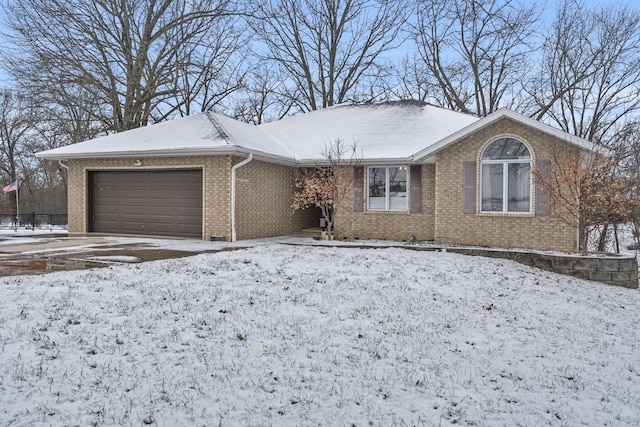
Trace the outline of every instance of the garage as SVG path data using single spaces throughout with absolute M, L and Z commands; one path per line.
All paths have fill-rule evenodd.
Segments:
M 95 171 L 89 173 L 90 220 L 89 231 L 106 233 L 151 235 L 202 238 L 202 170 L 154 170 L 152 171 Z

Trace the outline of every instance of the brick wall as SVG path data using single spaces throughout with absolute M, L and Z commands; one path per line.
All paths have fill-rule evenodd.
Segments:
M 86 172 L 83 168 L 83 161 L 75 160 L 68 161 L 68 196 L 67 200 L 68 228 L 69 232 L 77 232 L 82 233 L 87 231 L 87 191 L 87 185 Z
M 206 240 L 213 236 L 222 236 L 227 240 L 231 239 L 230 198 L 230 168 L 244 158 L 227 156 L 197 156 L 199 157 L 141 158 L 143 166 L 139 167 L 134 166 L 135 159 L 130 158 L 118 159 L 78 159 L 69 161 L 69 191 L 68 195 L 69 231 L 83 233 L 88 232 L 89 217 L 88 194 L 88 175 L 90 171 L 103 170 L 132 170 L 136 171 L 159 169 L 203 169 L 203 227 L 202 238 Z M 238 239 L 246 239 L 291 234 L 307 227 L 317 226 L 319 214 L 315 209 L 304 210 L 291 214 L 291 194 L 293 186 L 293 168 L 254 160 L 237 170 L 236 181 L 236 227 Z
M 487 214 L 464 214 L 462 209 L 463 203 L 463 162 L 468 161 L 478 162 L 481 152 L 486 145 L 497 138 L 505 136 L 514 137 L 524 142 L 530 148 L 534 165 L 537 160 L 550 159 L 552 146 L 559 142 L 551 137 L 536 130 L 505 118 L 467 137 L 437 154 L 436 167 L 436 191 L 438 195 L 435 213 L 435 235 L 462 244 L 501 247 L 515 247 L 545 250 L 575 251 L 577 247 L 577 230 L 556 217 L 550 216 Z M 476 181 L 478 183 L 480 170 L 478 166 Z M 533 194 L 532 206 L 535 206 L 535 190 Z M 479 203 L 479 192 L 476 192 L 476 203 Z
M 432 240 L 434 236 L 434 212 L 436 203 L 435 196 L 435 165 L 431 164 L 422 165 L 422 198 L 421 213 L 416 213 L 385 211 L 366 211 L 366 197 L 364 198 L 365 208 L 363 212 L 353 212 L 353 193 L 345 202 L 345 206 L 341 207 L 336 217 L 336 227 L 335 238 L 340 239 L 345 237 L 365 239 L 369 238 L 397 240 L 407 240 L 413 235 L 419 240 Z M 367 191 L 365 178 L 365 196 Z M 410 188 L 409 181 L 406 188 Z
M 338 211 L 335 234 L 336 238 L 368 238 L 406 240 L 413 236 L 419 240 L 440 240 L 462 244 L 501 247 L 514 247 L 576 251 L 577 229 L 552 216 L 477 214 L 464 214 L 462 210 L 463 184 L 462 175 L 464 161 L 477 161 L 484 146 L 498 137 L 511 136 L 524 141 L 531 150 L 534 164 L 537 160 L 550 159 L 551 145 L 558 142 L 547 135 L 508 119 L 503 119 L 438 153 L 436 164 L 422 164 L 422 196 L 420 213 L 372 211 L 354 212 L 352 191 Z M 223 156 L 203 156 L 199 157 L 142 158 L 143 167 L 134 167 L 134 159 L 85 159 L 69 161 L 69 196 L 68 200 L 69 228 L 70 232 L 86 232 L 88 223 L 87 182 L 88 170 L 132 170 L 186 168 L 203 168 L 203 239 L 215 234 L 230 239 L 230 168 L 243 158 Z M 291 193 L 293 189 L 293 168 L 254 160 L 237 170 L 236 217 L 237 238 L 243 239 L 290 234 L 307 227 L 317 226 L 319 215 L 316 209 L 291 212 Z
M 306 227 L 317 226 L 316 212 L 312 210 L 297 211 L 294 215 L 291 208 L 294 173 L 294 168 L 255 160 L 237 169 L 236 182 L 236 227 L 238 240 L 292 234 Z
M 139 158 L 144 166 L 137 167 L 133 165 L 136 159 L 130 158 L 100 159 L 73 159 L 68 162 L 69 172 L 68 208 L 69 222 L 69 231 L 83 233 L 88 232 L 89 214 L 88 199 L 88 172 L 99 170 L 129 170 L 178 169 L 203 169 L 203 238 L 207 239 L 212 235 L 224 236 L 230 239 L 230 186 L 229 188 L 231 160 L 230 156 L 201 156 L 201 157 Z
M 551 159 L 552 146 L 564 143 L 536 130 L 508 119 L 503 119 L 481 130 L 438 153 L 436 164 L 422 165 L 422 213 L 368 211 L 352 212 L 353 197 L 349 199 L 336 218 L 336 238 L 348 237 L 405 240 L 414 235 L 418 240 L 435 240 L 450 243 L 499 247 L 515 247 L 545 250 L 575 251 L 577 246 L 577 230 L 557 217 L 551 216 L 488 214 L 463 214 L 463 164 L 467 161 L 478 162 L 480 154 L 486 145 L 497 138 L 505 136 L 514 137 L 526 143 L 532 152 L 532 162 Z M 535 206 L 535 191 L 532 191 L 532 206 Z M 479 167 L 475 181 L 479 183 Z M 479 190 L 475 201 L 479 202 Z
M 320 223 L 320 218 L 322 218 L 322 213 L 320 208 L 315 207 L 311 207 L 306 209 L 295 211 L 291 216 L 291 233 L 293 234 L 297 233 L 306 228 L 317 228 Z

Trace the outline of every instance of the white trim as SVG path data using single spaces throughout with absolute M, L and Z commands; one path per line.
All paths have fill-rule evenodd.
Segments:
M 404 157 L 400 158 L 396 157 L 390 158 L 369 158 L 363 159 L 359 162 L 380 166 L 396 166 L 401 165 L 403 166 L 421 164 L 415 162 L 409 157 Z M 324 159 L 299 159 L 295 160 L 295 165 L 299 167 L 306 167 L 327 166 L 331 163 Z M 353 162 L 349 159 L 343 160 L 344 165 L 349 165 Z
M 254 160 L 262 160 L 287 166 L 302 167 L 311 167 L 328 165 L 330 163 L 324 159 L 295 159 L 251 149 L 246 149 L 240 146 L 231 145 L 226 147 L 179 149 L 172 149 L 137 151 L 132 150 L 128 151 L 96 152 L 90 154 L 84 153 L 71 153 L 73 154 L 41 152 L 34 155 L 38 158 L 61 161 L 76 159 L 129 158 L 152 157 L 184 157 L 218 155 L 234 155 L 243 154 L 247 155 L 251 152 L 254 156 Z M 367 162 L 383 165 L 395 166 L 399 164 L 423 164 L 413 161 L 411 157 L 396 158 L 386 158 L 366 159 Z
M 493 123 L 503 118 L 508 118 L 572 144 L 589 151 L 601 151 L 606 154 L 605 150 L 588 141 L 525 116 L 507 109 L 501 109 L 473 123 L 428 147 L 418 152 L 412 156 L 413 162 L 420 162 L 453 144 L 457 142 L 461 139 L 488 126 Z
M 217 155 L 245 155 L 252 154 L 256 160 L 260 159 L 273 163 L 289 166 L 295 166 L 299 165 L 294 160 L 281 156 L 255 150 L 246 149 L 239 146 L 230 146 L 226 147 L 206 148 L 181 149 L 177 150 L 173 149 L 138 151 L 127 151 L 97 152 L 89 154 L 84 153 L 78 154 L 47 154 L 48 152 L 37 153 L 36 157 L 52 160 L 65 161 L 71 159 L 91 159 L 114 158 L 166 157 L 187 157 Z
M 249 153 L 248 157 L 240 162 L 232 166 L 231 171 L 231 200 L 230 204 L 231 206 L 230 211 L 231 219 L 231 242 L 236 242 L 236 190 L 236 171 L 241 167 L 252 161 L 253 157 L 253 153 Z
M 409 209 L 409 189 L 410 169 L 408 165 L 400 165 L 396 164 L 391 166 L 385 165 L 367 165 L 366 184 L 366 210 L 373 212 L 407 212 Z M 369 172 L 371 168 L 385 168 L 385 208 L 371 208 L 369 204 L 369 187 L 370 183 L 369 178 Z M 405 207 L 402 209 L 390 209 L 390 178 L 389 169 L 395 167 L 400 169 L 404 168 L 406 176 L 405 183 Z
M 231 167 L 231 241 L 234 242 L 236 241 L 236 171 L 243 166 L 250 162 L 253 158 L 253 154 L 249 153 L 249 157 Z
M 498 137 L 486 144 L 480 153 L 479 158 L 479 189 L 478 187 L 479 198 L 478 209 L 480 214 L 511 215 L 531 215 L 534 211 L 533 207 L 534 199 L 534 188 L 532 176 L 533 166 L 533 153 L 528 144 L 518 138 L 512 137 Z M 508 166 L 511 164 L 529 164 L 529 210 L 524 212 L 520 211 L 508 211 L 509 200 L 508 196 L 509 186 L 509 173 Z M 502 165 L 502 211 L 487 211 L 483 210 L 483 192 L 484 182 L 483 165 Z M 529 152 L 529 159 L 483 159 L 484 152 L 494 143 L 505 138 L 512 139 L 524 145 Z

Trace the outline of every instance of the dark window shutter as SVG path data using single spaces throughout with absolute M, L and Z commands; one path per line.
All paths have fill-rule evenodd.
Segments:
M 476 162 L 464 162 L 463 167 L 463 213 L 472 214 L 476 214 Z
M 536 201 L 535 212 L 536 215 L 550 215 L 550 197 L 548 192 L 540 185 L 536 183 L 535 190 Z M 543 181 L 547 181 L 550 176 L 551 164 L 551 160 L 540 160 L 536 162 L 536 167 L 539 172 L 539 176 Z
M 410 213 L 420 213 L 422 204 L 422 165 L 411 165 L 410 168 Z
M 354 191 L 353 200 L 354 198 L 353 212 L 364 212 L 364 166 L 355 166 L 354 169 Z

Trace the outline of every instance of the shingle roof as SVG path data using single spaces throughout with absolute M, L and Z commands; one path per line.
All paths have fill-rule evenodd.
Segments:
M 365 159 L 380 160 L 407 159 L 417 152 L 449 135 L 478 120 L 476 117 L 429 105 L 412 102 L 393 102 L 389 103 L 354 105 L 343 105 L 294 116 L 262 125 L 263 130 L 288 148 L 297 160 L 304 163 L 322 158 L 321 151 L 324 145 L 341 138 L 346 145 L 354 143 L 360 148 Z
M 481 119 L 477 117 L 414 101 L 399 101 L 373 104 L 341 105 L 294 116 L 257 126 L 241 122 L 225 116 L 209 112 L 189 116 L 38 153 L 38 157 L 59 160 L 74 158 L 164 156 L 253 153 L 255 157 L 288 164 L 313 164 L 322 160 L 322 148 L 339 138 L 348 146 L 355 142 L 362 153 L 363 160 L 382 162 L 401 161 L 405 162 L 424 161 L 432 154 L 462 137 L 502 117 L 509 117 L 558 136 L 563 136 L 570 142 L 586 147 L 591 143 L 507 110 L 503 110 Z
M 268 154 L 275 157 L 282 156 L 289 158 L 288 153 L 255 126 L 212 113 L 202 113 L 193 115 L 94 139 L 38 153 L 38 157 L 53 159 L 119 157 L 192 155 L 242 152 L 246 149 L 260 150 L 266 147 Z

